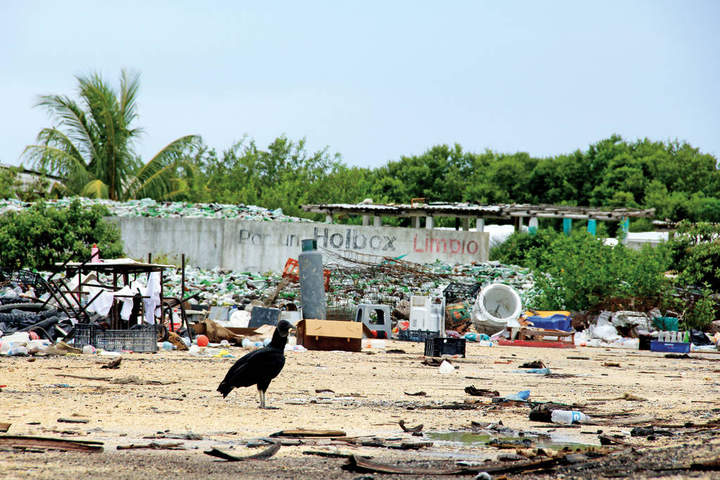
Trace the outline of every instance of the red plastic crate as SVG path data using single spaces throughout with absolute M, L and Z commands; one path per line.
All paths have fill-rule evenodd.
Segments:
M 283 269 L 282 277 L 294 282 L 299 282 L 299 265 L 298 260 L 292 258 L 288 258 L 285 265 Z M 324 284 L 324 288 L 326 292 L 329 291 L 330 283 L 330 276 L 331 274 L 329 270 L 325 269 L 323 270 Z

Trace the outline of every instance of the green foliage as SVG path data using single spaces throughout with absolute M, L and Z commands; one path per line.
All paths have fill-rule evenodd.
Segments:
M 704 330 L 716 317 L 716 302 L 713 297 L 711 290 L 707 286 L 702 291 L 701 297 L 695 301 L 689 310 L 683 317 L 682 329 L 691 329 Z
M 259 148 L 253 140 L 244 139 L 234 145 L 219 157 L 214 150 L 206 150 L 196 161 L 196 176 L 188 196 L 190 201 L 204 201 L 260 205 L 270 209 L 281 208 L 288 215 L 307 215 L 299 208 L 302 203 L 314 203 L 361 202 L 369 189 L 368 170 L 356 167 L 350 168 L 340 162 L 338 155 L 332 155 L 325 149 L 314 152 L 307 152 L 304 139 L 296 142 L 282 136 L 276 139 L 264 150 Z
M 506 264 L 528 266 L 536 264 L 542 251 L 546 250 L 558 237 L 559 234 L 554 230 L 550 229 L 540 229 L 536 234 L 522 233 L 517 232 L 511 235 L 506 241 L 499 245 L 491 248 L 489 256 L 491 260 L 496 260 Z
M 139 75 L 130 75 L 123 71 L 120 77 L 120 88 L 117 92 L 97 74 L 77 77 L 78 85 L 79 103 L 69 97 L 60 95 L 40 96 L 37 106 L 45 108 L 58 123 L 57 127 L 44 128 L 37 136 L 37 144 L 26 147 L 24 156 L 37 165 L 65 178 L 70 192 L 84 196 L 119 200 L 148 197 L 159 199 L 170 199 L 182 192 L 176 188 L 185 184 L 180 179 L 180 172 L 200 140 L 197 136 L 184 136 L 170 143 L 144 165 L 134 151 L 134 142 L 143 130 L 132 126 L 138 115 L 136 101 L 139 88 Z
M 122 255 L 122 245 L 119 233 L 115 226 L 104 221 L 102 217 L 108 214 L 106 207 L 96 206 L 84 209 L 79 201 L 75 201 L 67 208 L 59 208 L 40 202 L 21 212 L 10 212 L 0 217 L 0 243 L 3 247 L 0 251 L 0 265 L 6 268 L 46 269 L 56 263 L 70 259 L 79 261 L 89 258 L 91 246 L 95 243 L 100 247 L 102 258 L 113 258 Z
M 706 285 L 715 292 L 720 292 L 720 225 L 703 222 L 694 224 L 686 221 L 680 223 L 670 243 L 672 254 L 673 267 L 679 272 L 678 280 L 680 284 L 697 286 Z
M 536 282 L 542 293 L 536 300 L 535 308 L 555 310 L 560 309 L 583 310 L 594 306 L 603 299 L 610 297 L 623 297 L 658 298 L 666 292 L 668 285 L 663 275 L 669 263 L 669 250 L 665 247 L 647 247 L 637 252 L 620 245 L 613 247 L 605 245 L 601 240 L 581 231 L 576 231 L 570 236 L 548 230 L 534 235 L 523 233 L 513 234 L 506 243 L 494 250 L 494 257 L 504 262 L 517 264 L 534 269 Z

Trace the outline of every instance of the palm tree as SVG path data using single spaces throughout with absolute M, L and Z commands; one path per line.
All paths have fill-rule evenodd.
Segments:
M 177 170 L 183 166 L 188 156 L 200 143 L 200 137 L 193 135 L 184 136 L 170 143 L 145 164 L 134 152 L 134 142 L 143 130 L 131 126 L 137 117 L 136 99 L 139 86 L 139 75 L 129 75 L 123 70 L 120 76 L 120 89 L 119 94 L 101 79 L 99 74 L 78 77 L 80 104 L 67 96 L 55 95 L 40 96 L 36 106 L 45 108 L 58 123 L 55 127 L 42 129 L 37 136 L 37 144 L 27 146 L 23 155 L 36 165 L 51 172 L 65 177 L 67 186 L 71 192 L 85 196 L 121 200 L 146 197 L 161 199 L 173 198 L 185 184 L 177 176 Z

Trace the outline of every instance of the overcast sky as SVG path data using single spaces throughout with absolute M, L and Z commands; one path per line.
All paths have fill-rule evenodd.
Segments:
M 538 156 L 566 153 L 617 133 L 629 139 L 685 140 L 705 152 L 720 155 L 720 1 L 429 1 L 257 1 L 147 1 L 129 2 L 0 0 L 0 163 L 19 164 L 21 152 L 51 120 L 45 112 L 33 106 L 39 94 L 75 94 L 75 76 L 98 71 L 115 86 L 122 68 L 141 73 L 138 124 L 146 130 L 137 149 L 145 160 L 175 138 L 191 133 L 200 134 L 208 145 L 222 151 L 246 134 L 264 146 L 282 133 L 293 139 L 306 137 L 311 150 L 327 146 L 349 165 L 379 166 L 404 154 L 418 154 L 438 143 L 459 143 L 469 151 L 526 152 Z

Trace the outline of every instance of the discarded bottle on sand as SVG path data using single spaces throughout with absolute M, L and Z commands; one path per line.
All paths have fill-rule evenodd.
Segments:
M 586 423 L 590 421 L 590 417 L 581 412 L 577 411 L 559 410 L 554 410 L 551 414 L 551 420 L 553 423 L 564 424 L 569 425 L 575 423 Z

